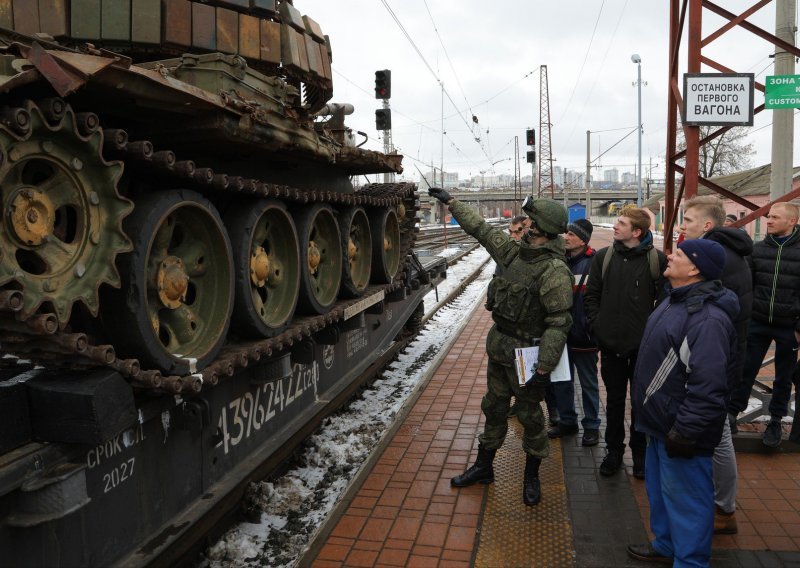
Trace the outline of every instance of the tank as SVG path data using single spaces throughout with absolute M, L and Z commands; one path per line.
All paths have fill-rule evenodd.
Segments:
M 318 24 L 286 0 L 0 0 L 0 548 L 4 562 L 19 566 L 172 565 L 220 520 L 230 515 L 247 484 L 272 470 L 383 361 L 396 337 L 418 328 L 424 295 L 445 276 L 446 261 L 413 254 L 418 205 L 413 184 L 387 182 L 354 189 L 354 176 L 401 173 L 401 156 L 361 149 L 345 122 L 353 106 L 332 101 L 331 43 Z
M 413 241 L 417 205 L 412 184 L 373 184 L 355 191 L 350 179 L 360 174 L 401 173 L 401 157 L 360 149 L 343 120 L 353 106 L 332 103 L 331 45 L 318 24 L 286 0 L 0 0 L 0 216 L 0 337 L 4 350 L 53 366 L 109 366 L 137 386 L 176 393 L 199 390 L 253 361 L 305 340 L 343 317 L 343 309 L 374 286 L 390 294 L 399 284 Z

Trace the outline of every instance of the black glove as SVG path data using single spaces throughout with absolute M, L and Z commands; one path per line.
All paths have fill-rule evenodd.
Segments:
M 537 372 L 533 372 L 533 377 L 526 382 L 526 386 L 537 388 L 544 390 L 549 386 L 550 382 L 550 373 L 541 374 Z
M 695 441 L 682 437 L 673 427 L 669 432 L 665 442 L 665 446 L 667 454 L 670 458 L 681 458 L 690 459 L 695 456 Z
M 441 202 L 446 205 L 452 200 L 452 196 L 445 190 L 441 188 L 435 187 L 430 187 L 428 190 L 429 196 L 433 197 Z

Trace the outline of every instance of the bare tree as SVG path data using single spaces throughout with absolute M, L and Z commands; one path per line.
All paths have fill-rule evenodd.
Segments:
M 740 126 L 734 127 L 700 147 L 699 154 L 699 174 L 704 178 L 735 173 L 752 167 L 751 157 L 755 154 L 753 143 L 747 143 L 748 127 Z M 700 126 L 700 136 L 701 140 L 719 128 L 715 126 Z M 682 133 L 679 129 L 679 149 L 684 150 L 686 146 Z

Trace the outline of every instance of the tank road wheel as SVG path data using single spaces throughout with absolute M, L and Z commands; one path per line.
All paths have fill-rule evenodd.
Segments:
M 340 287 L 342 271 L 342 255 L 340 230 L 332 210 L 328 205 L 316 204 L 306 209 L 299 210 L 295 216 L 295 221 L 299 237 L 300 251 L 300 269 L 301 273 L 298 304 L 298 308 L 306 314 L 324 314 L 336 300 Z
M 297 304 L 300 268 L 297 230 L 291 217 L 282 203 L 275 200 L 264 200 L 254 203 L 243 203 L 229 212 L 225 218 L 232 244 L 235 268 L 235 297 L 233 319 L 235 329 L 249 336 L 260 337 L 272 337 L 284 331 L 294 312 Z
M 114 260 L 119 253 L 130 250 L 131 244 L 122 229 L 122 219 L 130 213 L 133 204 L 118 194 L 116 186 L 124 167 L 118 162 L 108 163 L 102 157 L 103 134 L 99 131 L 84 137 L 79 134 L 73 112 L 69 107 L 54 123 L 48 124 L 38 107 L 29 100 L 23 109 L 17 109 L 17 126 L 24 121 L 24 135 L 14 134 L 5 124 L 0 126 L 0 286 L 16 279 L 25 294 L 20 316 L 25 320 L 45 302 L 55 311 L 62 329 L 68 323 L 74 302 L 82 302 L 94 316 L 99 312 L 98 289 L 103 282 L 119 288 L 120 280 Z
M 339 221 L 342 241 L 343 259 L 343 268 L 341 290 L 343 296 L 354 298 L 362 295 L 369 284 L 372 259 L 372 240 L 367 216 L 363 208 L 347 208 L 340 212 Z
M 398 271 L 400 264 L 400 232 L 398 216 L 394 209 L 381 209 L 372 212 L 369 217 L 372 234 L 373 249 L 372 278 L 379 283 L 391 283 Z
M 233 306 L 233 266 L 230 242 L 218 213 L 208 200 L 193 191 L 177 190 L 150 194 L 137 202 L 134 212 L 125 222 L 125 229 L 133 238 L 133 252 L 120 256 L 120 269 L 124 286 L 112 308 L 113 320 L 106 322 L 123 356 L 140 358 L 144 367 L 156 368 L 168 374 L 183 375 L 200 370 L 215 358 L 225 339 Z

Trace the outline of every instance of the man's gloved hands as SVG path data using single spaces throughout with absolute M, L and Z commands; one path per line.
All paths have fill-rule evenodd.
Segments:
M 549 386 L 550 382 L 550 373 L 544 373 L 534 372 L 533 377 L 526 382 L 526 386 L 537 388 L 544 390 Z
M 673 427 L 669 432 L 665 442 L 665 446 L 667 454 L 670 458 L 683 458 L 690 459 L 695 456 L 695 441 L 682 437 Z
M 441 202 L 446 205 L 453 199 L 451 195 L 445 190 L 441 188 L 435 187 L 430 187 L 428 190 L 429 196 L 433 197 Z

